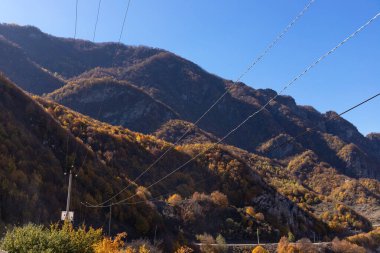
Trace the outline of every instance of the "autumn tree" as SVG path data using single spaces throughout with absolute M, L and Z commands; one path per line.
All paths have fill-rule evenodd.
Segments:
M 215 191 L 211 193 L 211 200 L 213 203 L 222 207 L 228 207 L 229 204 L 228 199 L 226 195 L 218 191 Z
M 167 201 L 170 205 L 175 206 L 179 205 L 182 200 L 182 199 L 181 195 L 177 194 L 174 194 L 170 196 L 167 200 Z
M 182 246 L 176 250 L 175 253 L 193 253 L 194 251 L 194 250 L 186 246 Z
M 254 208 L 252 206 L 248 206 L 247 208 L 246 206 L 246 214 L 247 214 L 252 217 L 254 217 L 256 213 L 255 212 Z
M 269 253 L 267 250 L 260 245 L 258 246 L 256 246 L 252 251 L 252 253 Z
M 124 245 L 124 243 L 123 239 L 125 239 L 127 235 L 126 233 L 120 233 L 114 239 L 107 237 L 97 243 L 93 246 L 95 253 L 120 253 L 121 250 Z
M 204 233 L 204 234 L 196 236 L 197 240 L 201 243 L 200 248 L 201 252 L 206 253 L 216 253 L 216 251 L 212 244 L 215 244 L 215 240 L 212 235 L 211 235 Z

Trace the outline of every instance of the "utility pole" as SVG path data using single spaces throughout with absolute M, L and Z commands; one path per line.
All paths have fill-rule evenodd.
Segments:
M 108 228 L 109 232 L 108 230 L 109 237 L 111 237 L 111 226 L 112 212 L 112 202 L 109 207 L 110 207 L 109 214 L 109 222 L 108 226 L 109 224 Z
M 72 190 L 72 186 L 73 174 L 74 166 L 71 166 L 71 168 L 69 174 L 68 191 L 67 195 L 66 210 L 61 212 L 61 220 L 66 221 L 72 222 L 74 217 L 74 213 L 72 212 L 70 212 L 71 194 Z M 65 174 L 66 176 L 66 173 Z
M 67 199 L 66 210 L 66 221 L 70 220 L 69 216 L 70 206 L 71 197 L 72 183 L 72 170 L 70 170 L 69 178 L 68 191 Z
M 157 228 L 157 224 L 155 227 L 154 240 L 154 246 L 156 246 L 156 240 Z
M 257 228 L 257 238 L 258 246 L 260 244 L 259 235 L 259 228 Z

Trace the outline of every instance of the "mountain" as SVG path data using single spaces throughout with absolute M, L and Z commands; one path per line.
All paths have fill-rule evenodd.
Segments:
M 315 229 L 320 233 L 327 233 L 325 225 L 308 214 L 280 194 L 263 180 L 257 172 L 233 155 L 229 147 L 221 145 L 211 149 L 183 170 L 176 173 L 149 191 L 141 189 L 148 199 L 150 195 L 158 200 L 157 196 L 162 197 L 170 196 L 166 193 L 177 193 L 189 199 L 183 204 L 193 205 L 211 198 L 206 195 L 216 191 L 219 191 L 226 196 L 232 210 L 218 210 L 222 213 L 217 219 L 224 218 L 208 228 L 212 231 L 217 231 L 216 226 L 225 225 L 226 220 L 230 215 L 241 220 L 238 210 L 244 210 L 248 206 L 255 206 L 256 212 L 263 212 L 266 218 L 263 225 L 272 227 L 266 232 L 274 236 L 289 229 L 295 233 L 304 233 L 306 228 Z M 135 178 L 143 171 L 157 158 L 172 145 L 159 140 L 152 136 L 131 132 L 130 130 L 98 122 L 73 112 L 58 104 L 40 98 L 36 99 L 62 124 L 70 123 L 72 133 L 86 143 L 95 153 L 99 155 L 99 159 L 110 165 L 113 169 L 118 178 Z M 210 144 L 191 144 L 177 147 L 169 152 L 167 157 L 163 159 L 142 179 L 143 185 L 149 185 L 159 178 L 172 171 L 189 159 L 192 154 L 208 148 Z M 173 212 L 169 217 L 176 217 L 176 223 L 187 225 L 193 230 L 192 235 L 206 232 L 201 230 L 206 228 L 199 225 L 196 219 L 187 216 L 197 216 L 201 214 L 186 214 L 171 209 L 162 200 L 157 207 L 164 213 Z M 214 208 L 208 207 L 203 212 L 202 219 L 208 216 L 207 212 L 212 212 Z M 249 232 L 236 231 L 244 238 L 247 238 Z M 197 192 L 206 196 L 200 198 L 192 195 Z M 280 217 L 288 217 L 291 221 L 281 220 Z M 265 202 L 270 208 L 264 207 Z M 298 217 L 301 219 L 295 219 L 291 216 Z M 233 238 L 233 231 L 229 237 Z M 135 145 L 141 145 L 144 149 Z
M 376 180 L 356 180 L 343 175 L 333 167 L 323 162 L 311 151 L 305 152 L 288 163 L 277 162 L 228 145 L 215 145 L 207 141 L 202 143 L 181 145 L 169 152 L 141 181 L 143 185 L 149 185 L 182 164 L 193 155 L 206 151 L 198 159 L 170 177 L 151 190 L 146 194 L 155 198 L 177 193 L 186 198 L 178 210 L 165 206 L 157 205 L 160 211 L 167 214 L 178 223 L 189 229 L 193 235 L 199 233 L 206 229 L 214 233 L 223 229 L 220 225 L 231 226 L 224 223 L 229 216 L 219 210 L 215 218 L 223 218 L 207 228 L 199 225 L 199 221 L 207 218 L 213 208 L 207 202 L 211 201 L 212 192 L 219 191 L 227 197 L 227 202 L 238 210 L 243 210 L 252 205 L 257 213 L 263 213 L 266 221 L 272 228 L 267 228 L 263 231 L 279 230 L 274 233 L 283 233 L 288 230 L 306 233 L 311 226 L 322 235 L 327 228 L 335 233 L 345 233 L 351 229 L 367 230 L 370 226 L 368 219 L 375 223 L 379 221 L 380 196 L 376 189 L 380 189 L 380 183 Z M 85 142 L 107 164 L 111 164 L 118 177 L 135 178 L 157 158 L 170 147 L 168 143 L 164 143 L 151 136 L 135 133 L 120 127 L 115 127 L 86 118 L 53 102 L 38 98 L 37 99 L 60 123 L 71 122 L 73 134 Z M 246 238 L 251 232 L 242 230 L 230 232 L 229 239 L 236 240 L 233 235 L 238 233 L 240 239 Z M 148 153 L 134 146 L 136 141 L 146 147 Z M 170 126 L 184 126 L 183 122 L 173 121 Z M 110 137 L 105 138 L 105 133 L 112 133 Z M 101 131 L 102 135 L 96 136 L 96 131 Z M 194 212 L 199 206 L 202 212 Z M 298 219 L 290 218 L 293 214 Z M 203 205 L 199 201 L 206 201 Z
M 10 79 L 15 80 L 20 87 L 28 91 L 39 95 L 53 91 L 50 87 L 56 82 L 42 82 L 47 74 L 61 84 L 71 78 L 96 67 L 108 67 L 129 66 L 160 52 L 162 50 L 149 49 L 142 47 L 127 47 L 123 45 L 115 43 L 107 43 L 97 44 L 81 40 L 65 39 L 59 38 L 43 33 L 37 28 L 30 26 L 22 26 L 6 24 L 0 24 L 0 32 L 1 40 L 5 41 L 13 46 L 12 51 L 7 53 L 7 59 L 22 61 L 40 67 L 38 70 L 28 75 L 36 77 L 33 83 L 26 79 L 20 80 L 21 72 L 16 73 L 17 68 L 11 68 L 9 72 L 2 70 Z M 23 68 L 25 64 L 21 64 L 13 67 Z M 44 70 L 45 74 L 39 70 Z M 42 79 L 42 81 L 37 80 Z
M 128 125 L 128 129 L 148 133 L 154 131 L 169 120 L 178 118 L 178 115 L 171 108 L 147 94 L 139 88 L 127 82 L 114 80 L 110 78 L 103 78 L 99 79 L 87 79 L 74 81 L 55 91 L 49 95 L 49 98 L 62 104 L 68 105 L 73 109 L 100 120 L 115 125 Z M 149 121 L 146 120 L 148 117 Z
M 73 195 L 73 208 L 79 214 L 78 221 L 97 226 L 104 226 L 108 208 L 86 208 L 79 202 L 101 203 L 127 185 L 132 184 L 117 200 L 135 195 L 127 204 L 112 207 L 113 232 L 125 230 L 133 236 L 153 236 L 156 224 L 161 237 L 167 241 L 186 239 L 193 240 L 195 235 L 206 232 L 215 235 L 221 230 L 229 241 L 243 241 L 253 236 L 258 227 L 267 241 L 291 232 L 298 236 L 310 236 L 313 232 L 321 236 L 349 234 L 358 229 L 366 231 L 380 221 L 380 137 L 376 132 L 365 137 L 350 123 L 333 112 L 321 113 L 309 106 L 297 105 L 294 99 L 288 96 L 279 96 L 263 110 L 222 143 L 215 145 L 222 137 L 243 120 L 266 104 L 277 93 L 269 89 L 255 89 L 242 83 L 235 83 L 209 73 L 193 63 L 167 51 L 144 47 L 131 47 L 114 43 L 92 43 L 87 41 L 59 38 L 45 34 L 36 28 L 2 24 L 0 28 L 0 50 L 9 60 L 0 60 L 0 70 L 26 91 L 40 96 L 31 97 L 5 79 L 1 79 L 1 125 L 0 132 L 3 161 L 1 219 L 4 224 L 33 221 L 49 222 L 55 220 L 65 201 L 65 179 L 62 175 L 72 161 L 79 170 L 76 189 Z M 186 136 L 159 162 L 137 182 L 132 181 L 187 132 Z M 199 153 L 197 159 L 152 188 L 145 188 Z M 192 124 L 225 92 L 225 97 L 196 125 Z M 43 213 L 42 218 L 33 212 Z M 54 199 L 51 205 L 45 204 Z
M 109 185 L 103 178 L 112 177 L 111 170 L 95 159 L 95 154 L 91 152 L 58 122 L 46 112 L 44 108 L 17 87 L 1 76 L 0 81 L 0 135 L 1 147 L 0 164 L 1 192 L 0 196 L 1 204 L 0 218 L 2 232 L 5 225 L 33 222 L 48 224 L 59 219 L 61 210 L 65 207 L 67 178 L 64 174 L 72 164 L 77 170 L 78 178 L 75 182 L 75 188 L 73 192 L 73 206 L 79 207 L 79 193 L 84 193 L 88 199 L 94 199 L 100 194 L 98 189 L 94 186 L 98 184 Z M 121 189 L 120 183 L 116 180 L 111 186 L 114 190 Z M 94 217 L 98 218 L 105 213 L 100 211 Z M 81 163 L 86 154 L 88 158 L 85 163 Z M 96 219 L 90 219 L 97 225 Z
M 29 58 L 27 56 L 20 47 L 12 42 L 7 40 L 0 34 L 0 52 L 2 57 L 0 59 L 0 71 L 9 77 L 15 82 L 22 84 L 22 88 L 30 92 L 37 94 L 47 93 L 51 92 L 64 85 L 64 81 L 50 73 L 48 70 L 40 66 Z
M 1 215 L 2 229 L 9 224 L 35 222 L 48 224 L 57 220 L 65 203 L 67 178 L 63 174 L 72 163 L 78 169 L 74 181 L 72 207 L 76 214 L 76 222 L 80 223 L 85 220 L 88 225 L 101 226 L 108 209 L 86 208 L 79 203 L 84 202 L 102 202 L 112 194 L 119 192 L 128 182 L 133 184 L 121 195 L 120 199 L 136 194 L 129 205 L 120 205 L 113 207 L 114 232 L 125 230 L 132 234 L 131 238 L 141 235 L 152 235 L 155 224 L 161 229 L 160 236 L 166 239 L 175 239 L 178 232 L 178 226 L 189 225 L 184 231 L 185 238 L 193 239 L 195 234 L 200 234 L 204 232 L 215 233 L 220 230 L 229 231 L 228 237 L 232 240 L 249 238 L 254 232 L 250 227 L 254 226 L 262 228 L 263 238 L 277 238 L 288 231 L 300 236 L 311 230 L 321 234 L 329 233 L 323 222 L 318 220 L 286 198 L 269 185 L 251 168 L 232 154 L 227 146 L 214 147 L 183 171 L 177 173 L 151 191 L 132 182 L 127 178 L 134 178 L 171 145 L 154 137 L 136 133 L 124 128 L 105 124 L 38 97 L 32 98 L 7 80 L 0 76 L 0 111 L 1 123 L 0 127 L 1 149 Z M 208 147 L 206 143 L 186 146 L 178 146 L 147 175 L 141 183 L 147 185 L 175 168 L 187 160 L 192 153 Z M 183 213 L 180 207 L 165 201 L 167 194 L 173 188 L 187 200 L 179 205 L 187 206 L 200 205 L 199 213 Z M 216 215 L 215 222 L 199 227 L 198 220 Z M 250 216 L 244 211 L 249 206 L 254 206 L 257 213 L 262 213 L 260 217 Z M 162 196 L 155 201 L 149 201 L 150 197 Z
M 142 89 L 154 99 L 168 106 L 177 116 L 180 120 L 193 122 L 228 89 L 227 95 L 199 122 L 198 127 L 218 138 L 222 137 L 247 117 L 259 109 L 271 98 L 277 94 L 271 90 L 256 90 L 241 83 L 234 84 L 206 72 L 194 64 L 168 52 L 162 52 L 130 67 L 122 68 L 96 68 L 78 76 L 77 80 L 89 79 L 90 80 L 107 77 L 122 81 L 127 81 Z M 269 148 L 270 143 L 277 144 L 283 135 L 293 138 L 308 130 L 318 126 L 314 130 L 297 138 L 297 153 L 311 149 L 323 160 L 351 177 L 361 177 L 380 178 L 379 155 L 379 149 L 375 142 L 361 135 L 353 125 L 342 118 L 338 117 L 335 112 L 320 113 L 311 107 L 297 105 L 292 97 L 285 96 L 279 96 L 264 110 L 248 122 L 224 142 L 251 152 L 261 152 L 264 144 Z M 72 98 L 73 94 L 63 95 L 58 91 L 49 96 L 59 102 L 71 106 L 64 101 Z M 152 125 L 158 129 L 149 132 L 142 128 L 135 130 L 147 133 L 153 133 L 160 129 L 152 118 Z M 122 121 L 106 121 L 113 124 L 120 124 L 126 127 L 132 127 L 132 125 Z M 72 108 L 85 113 L 85 102 Z M 295 152 L 291 152 L 280 158 L 285 159 L 292 156 Z M 116 114 L 121 109 L 113 108 Z M 355 144 L 355 148 L 349 146 Z M 271 155 L 266 153 L 262 155 Z

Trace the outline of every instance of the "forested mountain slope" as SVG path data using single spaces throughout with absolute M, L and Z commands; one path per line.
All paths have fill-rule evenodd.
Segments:
M 48 94 L 33 99 L 5 79 L 1 78 L 0 124 L 2 181 L 1 200 L 1 219 L 4 224 L 33 221 L 49 222 L 58 217 L 65 201 L 66 182 L 63 173 L 72 162 L 79 171 L 73 202 L 79 221 L 98 226 L 105 224 L 108 209 L 84 208 L 79 201 L 101 202 L 124 187 L 184 134 L 189 133 L 156 166 L 117 199 L 139 193 L 131 199 L 134 204 L 116 206 L 113 211 L 115 223 L 113 230 L 126 230 L 136 236 L 152 235 L 154 226 L 158 225 L 162 235 L 175 239 L 180 225 L 187 239 L 198 233 L 222 231 L 231 240 L 244 240 L 253 236 L 255 228 L 262 228 L 264 238 L 276 238 L 291 231 L 298 236 L 308 235 L 313 231 L 320 235 L 343 234 L 356 229 L 367 230 L 380 220 L 380 136 L 375 133 L 365 137 L 350 123 L 333 112 L 321 113 L 309 106 L 297 105 L 294 99 L 288 96 L 279 96 L 265 109 L 220 145 L 213 145 L 236 125 L 263 106 L 276 94 L 273 90 L 252 88 L 242 83 L 236 84 L 209 73 L 190 61 L 163 50 L 110 43 L 97 44 L 86 41 L 58 38 L 43 33 L 36 28 L 2 24 L 0 28 L 0 52 L 7 56 L 0 61 L 0 70 L 20 87 L 37 95 Z M 206 152 L 176 174 L 149 190 L 144 188 L 202 151 Z M 227 90 L 226 96 L 196 125 L 192 124 Z M 183 200 L 171 202 L 166 199 L 174 193 L 180 194 Z M 11 205 L 13 199 L 17 204 Z
M 267 102 L 276 93 L 271 90 L 256 90 L 241 83 L 236 84 L 208 73 L 193 63 L 166 51 L 142 47 L 132 47 L 110 43 L 96 44 L 86 41 L 57 38 L 43 33 L 36 28 L 2 24 L 0 28 L 0 32 L 7 45 L 17 46 L 19 54 L 18 59 L 27 59 L 18 66 L 28 66 L 27 62 L 32 61 L 40 67 L 30 71 L 23 75 L 10 71 L 16 69 L 9 63 L 3 65 L 2 70 L 21 87 L 38 94 L 51 90 L 55 83 L 48 78 L 58 78 L 60 82 L 66 80 L 68 86 L 55 91 L 49 97 L 78 111 L 116 125 L 121 125 L 145 133 L 153 133 L 169 120 L 176 119 L 193 122 L 228 89 L 228 93 L 222 100 L 198 125 L 201 129 L 219 138 Z M 261 148 L 282 139 L 284 134 L 290 139 L 312 127 L 319 126 L 316 130 L 297 139 L 298 145 L 295 151 L 291 145 L 280 154 L 285 158 L 308 149 L 312 150 L 323 160 L 331 164 L 349 176 L 379 178 L 380 151 L 377 141 L 362 136 L 353 125 L 341 118 L 331 120 L 336 114 L 332 112 L 321 114 L 311 107 L 297 105 L 292 97 L 280 96 L 265 110 L 259 114 L 226 140 L 226 143 L 254 152 L 266 151 Z M 141 103 L 136 103 L 132 98 L 137 90 L 121 93 L 117 98 L 124 101 L 121 105 L 102 112 L 102 99 L 98 96 L 96 101 L 90 101 L 91 87 L 95 89 L 108 84 L 114 89 L 116 80 L 129 83 L 145 92 Z M 99 82 L 103 77 L 114 78 L 113 82 L 106 81 L 101 85 L 85 85 L 89 83 Z M 82 84 L 87 87 L 68 92 L 74 84 Z M 110 101 L 116 97 L 106 95 L 104 99 Z M 171 136 L 172 141 L 178 136 Z M 40 68 L 45 70 L 42 75 Z M 95 93 L 103 90 L 96 89 Z
M 71 111 L 59 105 L 36 98 L 45 108 L 41 107 L 38 103 L 2 77 L 0 81 L 1 151 L 1 219 L 3 226 L 15 223 L 26 223 L 30 221 L 47 224 L 58 220 L 60 212 L 65 204 L 66 188 L 66 178 L 63 173 L 72 163 L 78 171 L 74 181 L 72 207 L 76 214 L 76 223 L 87 221 L 87 225 L 102 226 L 108 209 L 86 208 L 79 202 L 102 202 L 130 182 L 128 178 L 133 178 L 171 145 L 152 136 L 142 135 L 123 128 L 105 124 Z M 253 234 L 252 226 L 262 228 L 264 239 L 276 238 L 290 231 L 299 236 L 313 230 L 320 234 L 329 234 L 327 226 L 280 194 L 263 180 L 259 174 L 230 153 L 227 147 L 220 146 L 212 149 L 183 171 L 179 172 L 149 191 L 133 183 L 119 198 L 123 199 L 137 192 L 137 195 L 130 200 L 131 204 L 115 206 L 113 209 L 114 231 L 126 230 L 133 237 L 152 234 L 154 225 L 159 225 L 163 237 L 176 238 L 178 225 L 190 225 L 184 231 L 186 237 L 191 238 L 196 234 L 205 232 L 214 233 L 223 229 L 229 232 L 228 237 L 232 240 L 247 238 Z M 145 177 L 141 181 L 141 185 L 148 185 L 183 163 L 195 152 L 207 148 L 207 144 L 177 147 Z M 168 192 L 176 192 L 191 199 L 178 204 L 185 205 L 200 205 L 199 213 L 182 213 L 182 208 L 168 204 L 165 200 Z M 204 219 L 210 216 L 214 216 L 215 223 L 204 223 L 208 226 L 196 226 L 197 218 Z M 252 205 L 257 213 L 261 212 L 263 216 L 249 216 L 245 210 Z M 164 193 L 162 200 L 156 199 L 148 200 Z M 262 203 L 268 203 L 266 208 Z

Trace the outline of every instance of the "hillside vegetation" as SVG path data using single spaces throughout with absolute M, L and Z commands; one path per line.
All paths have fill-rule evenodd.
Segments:
M 84 223 L 95 228 L 105 228 L 109 220 L 109 208 L 92 208 L 88 204 L 102 203 L 125 188 L 112 202 L 126 201 L 112 207 L 111 233 L 127 232 L 129 239 L 158 236 L 169 252 L 197 239 L 223 238 L 229 242 L 250 242 L 259 230 L 262 242 L 277 241 L 285 235 L 293 241 L 306 237 L 326 240 L 350 236 L 358 231 L 369 233 L 334 241 L 337 247 L 351 247 L 348 241 L 364 247 L 365 241 L 376 242 L 378 231 L 370 232 L 372 224 L 380 223 L 380 138 L 377 132 L 364 137 L 351 123 L 331 112 L 321 113 L 311 107 L 298 105 L 290 96 L 279 96 L 265 109 L 219 145 L 214 144 L 243 120 L 267 103 L 277 92 L 267 89 L 254 89 L 242 83 L 234 83 L 211 74 L 189 61 L 164 50 L 107 43 L 98 44 L 85 41 L 59 38 L 45 34 L 35 27 L 0 24 L 0 50 L 5 56 L 0 62 L 0 70 L 19 86 L 0 75 L 0 230 L 30 222 L 47 225 L 57 221 L 65 203 L 67 188 L 67 178 L 64 174 L 73 168 L 75 176 L 73 189 L 72 208 L 75 212 L 75 226 Z M 226 91 L 226 96 L 196 125 L 192 124 Z M 157 180 L 167 175 L 197 155 L 195 159 L 172 175 L 156 184 Z M 165 152 L 165 156 L 143 176 L 134 180 Z M 47 229 L 31 227 L 30 231 L 37 231 L 47 237 Z M 122 241 L 122 236 L 116 242 L 106 238 L 101 242 L 110 244 Z M 292 245 L 283 240 L 285 247 Z

